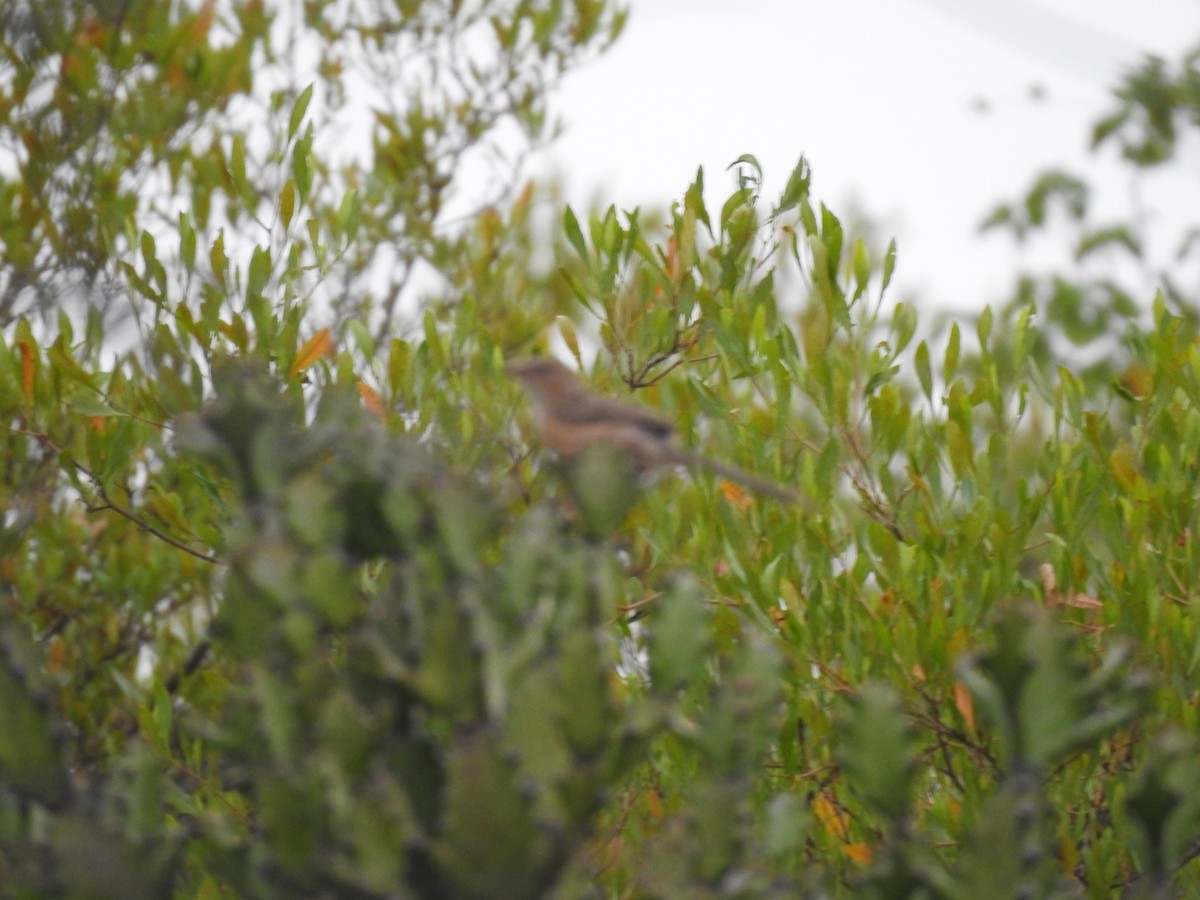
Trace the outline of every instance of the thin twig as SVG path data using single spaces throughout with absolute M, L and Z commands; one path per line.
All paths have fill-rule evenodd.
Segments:
M 144 530 L 174 547 L 204 561 L 217 565 L 221 561 L 215 557 L 193 549 L 180 540 L 160 530 L 135 514 L 113 503 L 99 483 L 93 480 L 93 486 L 102 501 L 102 505 L 86 507 L 89 512 L 98 512 L 106 510 L 110 510 L 132 522 Z
M 10 433 L 31 437 L 51 450 L 68 464 L 88 478 L 102 503 L 98 505 L 87 505 L 88 512 L 96 512 L 110 510 L 132 522 L 144 530 L 174 547 L 210 564 L 219 564 L 220 560 L 215 557 L 193 549 L 179 539 L 175 538 L 152 525 L 134 513 L 112 502 L 96 476 L 89 468 L 76 460 L 60 445 L 49 436 L 43 433 L 0 424 Z

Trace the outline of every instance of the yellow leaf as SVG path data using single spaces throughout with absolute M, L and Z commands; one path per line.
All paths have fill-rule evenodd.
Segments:
M 556 324 L 561 335 L 564 341 L 576 362 L 581 366 L 583 365 L 577 336 L 572 322 L 565 316 L 560 315 L 556 317 Z
M 651 787 L 645 792 L 646 810 L 652 820 L 657 822 L 663 819 L 665 812 L 662 801 L 662 797 L 659 791 L 656 787 Z
M 281 192 L 280 207 L 280 217 L 285 228 L 289 226 L 294 213 L 295 205 L 295 183 L 289 178 L 285 183 Z
M 965 653 L 971 647 L 971 633 L 965 628 L 960 626 L 952 632 L 947 641 L 947 648 L 948 654 L 951 659 L 955 659 Z
M 1113 476 L 1123 489 L 1127 491 L 1132 490 L 1137 483 L 1139 476 L 1136 455 L 1132 447 L 1122 440 L 1110 454 L 1109 465 Z
M 1080 860 L 1079 847 L 1067 828 L 1064 824 L 1060 824 L 1057 835 L 1062 871 L 1069 876 L 1075 872 Z
M 289 374 L 294 376 L 304 371 L 317 361 L 320 357 L 328 353 L 332 350 L 333 343 L 330 328 L 323 328 L 315 334 L 301 347 L 292 363 Z

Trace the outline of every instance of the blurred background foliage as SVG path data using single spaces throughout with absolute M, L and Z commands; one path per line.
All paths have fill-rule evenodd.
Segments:
M 734 189 L 715 203 L 702 171 L 665 210 L 562 209 L 551 186 L 521 180 L 524 156 L 556 132 L 546 102 L 556 79 L 618 38 L 626 12 L 603 0 L 247 3 L 10 0 L 0 21 L 0 508 L 0 892 L 17 897 L 1059 896 L 1173 895 L 1198 882 L 1196 505 L 1200 386 L 1195 294 L 1137 223 L 1093 223 L 1083 180 L 1052 171 L 986 221 L 1020 240 L 1061 240 L 1055 209 L 1069 222 L 1078 265 L 1047 277 L 1015 275 L 1011 301 L 971 317 L 922 322 L 915 305 L 888 294 L 897 248 L 863 236 L 815 198 L 803 158 L 773 197 L 752 154 L 733 161 Z M 502 371 L 506 358 L 551 350 L 574 362 L 597 388 L 641 401 L 678 421 L 683 442 L 804 492 L 801 508 L 767 501 L 705 475 L 667 477 L 644 489 L 619 527 L 570 495 L 624 497 L 630 485 L 620 465 L 566 472 L 536 449 L 524 399 Z M 1135 172 L 1178 163 L 1200 99 L 1192 56 L 1173 66 L 1151 59 L 1129 75 L 1091 139 L 1120 149 Z M 1148 272 L 1162 289 L 1147 297 L 1120 276 Z M 1181 267 L 1195 241 L 1178 235 Z

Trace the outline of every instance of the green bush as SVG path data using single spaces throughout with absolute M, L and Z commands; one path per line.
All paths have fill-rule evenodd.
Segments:
M 802 159 L 773 198 L 752 155 L 735 161 L 736 188 L 711 210 L 702 172 L 667 211 L 561 210 L 558 234 L 538 230 L 553 190 L 507 179 L 480 210 L 459 220 L 446 212 L 468 159 L 496 150 L 514 125 L 529 148 L 552 133 L 545 92 L 557 77 L 619 34 L 625 14 L 605 3 L 410 2 L 371 9 L 328 0 L 285 22 L 260 5 L 144 3 L 125 17 L 103 5 L 14 3 L 1 24 L 0 136 L 19 170 L 0 177 L 0 736 L 0 894 L 17 897 L 663 897 L 1188 895 L 1198 876 L 1195 475 L 1200 426 L 1195 300 L 1171 277 L 1151 300 L 1099 273 L 1100 249 L 1139 255 L 1149 240 L 1134 227 L 1090 222 L 1087 184 L 1062 172 L 1039 177 L 1027 196 L 990 219 L 1031 240 L 1060 200 L 1078 229 L 1078 269 L 1018 279 L 1010 302 L 934 328 L 888 292 L 898 253 L 852 234 L 811 192 L 812 172 Z M 558 342 L 598 389 L 650 405 L 677 423 L 684 444 L 803 492 L 796 506 L 758 497 L 707 473 L 669 473 L 646 485 L 603 448 L 569 463 L 539 452 L 525 401 L 503 364 Z M 1155 63 L 1131 75 L 1095 136 L 1141 166 L 1167 163 L 1191 121 L 1191 58 L 1178 75 Z M 341 105 L 364 83 L 390 98 L 372 110 L 369 157 L 332 154 Z M 314 81 L 291 84 L 285 64 L 297 47 L 316 48 Z M 390 80 L 394 65 L 413 58 L 427 80 Z

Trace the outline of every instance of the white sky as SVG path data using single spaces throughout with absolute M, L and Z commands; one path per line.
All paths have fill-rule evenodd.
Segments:
M 1105 189 L 1099 204 L 1121 218 L 1130 201 L 1128 170 L 1087 153 L 1090 124 L 1111 105 L 1108 89 L 1131 56 L 1153 51 L 1171 61 L 1200 40 L 1200 5 L 1181 0 L 651 0 L 631 0 L 632 16 L 625 33 L 609 53 L 568 78 L 555 100 L 568 130 L 534 169 L 562 175 L 572 204 L 653 205 L 679 198 L 699 165 L 705 170 L 709 206 L 718 205 L 733 187 L 726 166 L 744 152 L 756 155 L 766 171 L 765 197 L 776 196 L 801 152 L 814 167 L 814 193 L 846 218 L 856 204 L 899 241 L 898 296 L 912 294 L 939 307 L 971 309 L 1002 300 L 1018 266 L 1039 262 L 1001 236 L 978 237 L 977 225 L 999 200 L 1016 200 L 1038 172 L 1051 165 L 1078 171 Z M 1144 213 L 1193 218 L 1200 201 L 1198 181 L 1175 175 L 1137 197 Z M 1035 84 L 1045 93 L 1039 102 L 1030 98 Z

